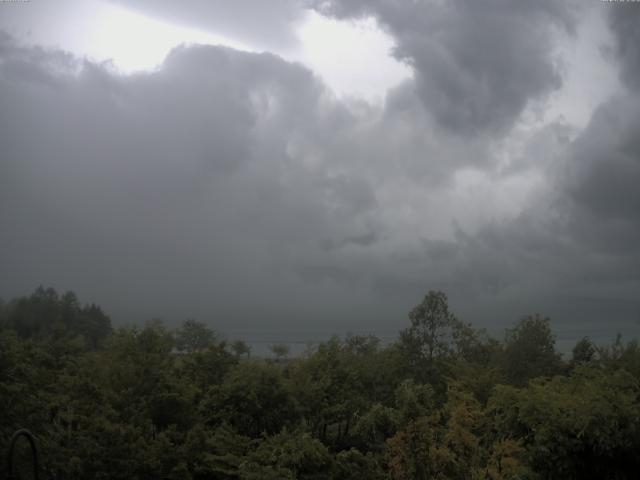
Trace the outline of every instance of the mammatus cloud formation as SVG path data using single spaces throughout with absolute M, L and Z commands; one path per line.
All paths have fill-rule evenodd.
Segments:
M 39 283 L 75 289 L 81 296 L 99 302 L 118 319 L 137 320 L 160 315 L 173 320 L 193 315 L 226 330 L 283 329 L 326 333 L 352 330 L 393 331 L 404 326 L 406 311 L 429 289 L 445 289 L 464 319 L 499 328 L 534 310 L 553 315 L 572 336 L 632 329 L 640 314 L 638 192 L 640 146 L 636 133 L 640 112 L 636 51 L 625 45 L 630 35 L 615 9 L 605 10 L 617 43 L 613 50 L 627 89 L 601 106 L 582 132 L 560 121 L 517 125 L 528 102 L 539 101 L 562 82 L 550 30 L 572 32 L 576 21 L 573 12 L 552 1 L 518 6 L 482 1 L 483 8 L 455 2 L 438 3 L 427 16 L 423 2 L 325 2 L 317 8 L 342 18 L 372 13 L 392 32 L 398 43 L 397 55 L 412 62 L 416 77 L 390 90 L 383 106 L 336 98 L 309 69 L 273 56 L 210 46 L 178 47 L 155 72 L 125 75 L 59 51 L 25 46 L 6 35 L 0 36 L 0 251 L 2 296 L 26 293 Z

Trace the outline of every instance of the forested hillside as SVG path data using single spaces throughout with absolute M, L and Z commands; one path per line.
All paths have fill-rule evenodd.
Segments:
M 296 358 L 287 358 L 286 348 L 274 347 L 274 358 L 255 358 L 243 341 L 224 341 L 208 325 L 190 319 L 174 330 L 154 320 L 141 327 L 112 328 L 109 318 L 97 305 L 82 305 L 74 294 L 39 288 L 31 296 L 0 303 L 0 446 L 3 456 L 11 433 L 22 426 L 31 430 L 39 442 L 43 478 L 86 479 L 230 479 L 253 480 L 286 479 L 397 480 L 448 479 L 636 479 L 640 470 L 640 349 L 636 341 L 617 340 L 610 346 L 595 346 L 587 337 L 578 341 L 568 359 L 558 354 L 549 320 L 536 315 L 522 318 L 501 338 L 493 338 L 454 317 L 442 292 L 429 292 L 412 311 L 396 342 L 384 347 L 372 336 L 335 337 Z

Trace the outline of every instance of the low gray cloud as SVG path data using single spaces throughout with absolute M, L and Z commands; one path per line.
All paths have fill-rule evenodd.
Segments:
M 554 1 L 518 2 L 497 0 L 463 1 L 405 1 L 320 0 L 309 2 L 322 13 L 340 18 L 374 16 L 393 36 L 397 43 L 393 55 L 414 67 L 416 90 L 424 106 L 444 127 L 463 134 L 509 129 L 530 101 L 539 100 L 562 85 L 562 66 L 554 40 L 560 34 L 574 32 L 576 20 L 575 3 Z

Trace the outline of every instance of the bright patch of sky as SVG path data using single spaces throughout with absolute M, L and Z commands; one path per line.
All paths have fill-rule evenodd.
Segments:
M 386 91 L 391 87 L 412 75 L 410 68 L 394 59 L 390 54 L 394 44 L 393 39 L 380 29 L 373 18 L 355 21 L 342 21 L 326 18 L 314 12 L 308 14 L 305 20 L 297 29 L 300 44 L 299 51 L 294 53 L 293 58 L 309 66 L 313 71 L 318 72 L 323 79 L 339 96 L 363 96 L 369 100 L 380 100 Z
M 99 0 L 62 0 L 53 2 L 34 1 L 4 5 L 0 26 L 22 42 L 63 49 L 99 62 L 111 61 L 114 67 L 125 73 L 156 68 L 173 48 L 181 44 L 200 44 L 223 45 L 246 51 L 262 51 L 261 45 L 247 45 L 227 37 L 154 19 L 113 3 Z M 274 52 L 289 60 L 303 63 L 316 73 L 339 97 L 359 97 L 377 103 L 381 102 L 387 90 L 412 75 L 410 67 L 392 58 L 393 39 L 379 27 L 373 18 L 350 21 L 341 21 L 324 17 L 314 12 L 308 12 L 294 29 L 299 42 L 284 51 Z M 603 52 L 611 42 L 610 33 L 598 8 L 590 8 L 575 37 L 561 41 L 559 51 L 565 65 L 565 77 L 562 89 L 551 96 L 538 120 L 544 123 L 562 117 L 571 125 L 584 126 L 597 106 L 619 88 L 615 70 L 609 66 Z
M 578 127 L 584 127 L 589 121 L 594 110 L 615 92 L 620 90 L 621 86 L 617 76 L 616 67 L 612 64 L 613 60 L 607 53 L 613 43 L 612 35 L 606 24 L 606 20 L 599 5 L 594 5 L 584 13 L 585 17 L 579 25 L 575 37 L 559 43 L 559 49 L 565 68 L 565 75 L 563 81 L 563 87 L 551 97 L 543 119 L 553 121 L 560 116 L 569 123 Z
M 22 42 L 63 49 L 99 62 L 111 61 L 114 67 L 124 73 L 157 68 L 173 48 L 181 44 L 200 44 L 223 45 L 246 51 L 262 51 L 261 45 L 247 45 L 230 38 L 157 20 L 112 3 L 95 0 L 65 0 L 54 2 L 34 1 L 27 3 L 17 3 L 4 8 L 0 26 Z M 411 75 L 410 69 L 389 56 L 394 41 L 377 26 L 373 19 L 349 22 L 328 19 L 309 11 L 295 30 L 300 43 L 286 51 L 275 52 L 288 60 L 301 62 L 317 73 L 338 96 L 354 96 L 372 100 L 381 100 L 386 90 Z
M 160 65 L 171 50 L 180 44 L 187 43 L 220 44 L 243 50 L 250 49 L 232 40 L 205 32 L 173 25 L 152 19 L 111 3 L 94 0 L 64 0 L 55 2 L 35 2 L 11 4 L 10 9 L 3 5 L 3 17 L 0 21 L 0 27 L 22 42 L 50 48 L 59 48 L 98 62 L 111 61 L 114 66 L 124 73 L 142 70 L 150 70 Z

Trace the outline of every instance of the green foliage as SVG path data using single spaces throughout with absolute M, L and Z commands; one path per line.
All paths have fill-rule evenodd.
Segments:
M 259 437 L 262 433 L 273 434 L 279 431 L 282 427 L 296 422 L 296 417 L 293 402 L 286 388 L 280 371 L 273 365 L 255 362 L 246 362 L 234 366 L 225 377 L 223 383 L 209 389 L 200 405 L 200 411 L 207 425 L 217 425 L 226 421 L 239 433 L 254 438 Z
M 451 453 L 441 448 L 441 438 L 438 415 L 430 417 L 422 417 L 410 423 L 401 431 L 387 441 L 388 446 L 390 478 L 400 480 L 425 480 L 429 478 L 443 478 L 444 471 L 451 460 Z
M 637 452 L 640 445 L 640 406 L 638 402 L 639 388 L 638 381 L 626 371 L 611 372 L 596 366 L 578 366 L 569 378 L 558 376 L 550 380 L 539 379 L 533 382 L 525 389 L 516 389 L 512 387 L 498 387 L 489 403 L 488 414 L 495 419 L 494 429 L 502 439 L 514 435 L 522 439 L 532 468 L 547 478 L 551 476 L 570 479 L 613 478 L 618 479 L 635 478 L 633 471 L 640 467 L 640 462 Z
M 190 431 L 185 439 L 183 459 L 186 463 L 194 479 L 202 479 L 215 478 L 223 480 L 239 478 L 239 469 L 249 452 L 255 448 L 256 441 L 237 433 L 228 424 L 224 424 L 217 428 L 209 429 L 200 423 Z
M 334 480 L 383 480 L 388 478 L 382 460 L 371 453 L 364 454 L 354 448 L 340 452 L 336 455 L 333 476 Z
M 438 357 L 449 356 L 453 351 L 453 344 L 456 332 L 460 327 L 460 323 L 449 309 L 446 294 L 439 291 L 430 291 L 424 298 L 422 302 L 412 309 L 409 313 L 409 318 L 412 326 L 402 332 L 401 337 L 402 342 L 413 355 L 431 361 Z
M 391 478 L 404 479 L 414 478 L 419 479 L 439 478 L 444 479 L 473 479 L 479 470 L 482 458 L 479 439 L 475 434 L 481 415 L 479 404 L 468 392 L 463 391 L 455 384 L 450 384 L 448 391 L 448 399 L 443 408 L 427 416 L 422 416 L 412 421 L 400 432 L 388 440 L 390 456 L 390 468 Z
M 431 385 L 416 384 L 413 380 L 409 379 L 402 382 L 395 391 L 395 405 L 403 421 L 406 422 L 431 414 L 435 409 L 435 394 Z
M 385 391 L 390 385 L 393 389 L 394 381 L 385 382 L 385 373 L 381 370 L 375 370 L 375 366 L 379 365 L 377 357 L 377 346 L 365 339 L 352 337 L 343 343 L 335 337 L 320 345 L 315 353 L 291 366 L 291 389 L 301 415 L 305 418 L 313 433 L 326 442 L 334 442 L 336 446 L 345 444 L 356 418 L 376 401 L 387 395 Z
M 430 384 L 434 387 L 438 403 L 444 402 L 447 381 L 459 367 L 460 362 L 486 367 L 495 362 L 502 353 L 499 344 L 481 331 L 474 330 L 471 326 L 458 320 L 449 308 L 446 294 L 439 291 L 430 291 L 424 298 L 409 314 L 412 326 L 400 332 L 398 347 L 404 361 L 403 370 L 418 382 Z
M 615 341 L 612 345 L 597 349 L 601 362 L 609 368 L 614 370 L 623 369 L 633 374 L 638 379 L 640 379 L 640 346 L 637 340 L 634 339 L 626 344 L 623 343 L 621 335 L 618 334 Z
M 572 350 L 572 357 L 570 362 L 570 366 L 574 367 L 581 364 L 588 363 L 594 360 L 597 352 L 595 345 L 591 341 L 588 337 L 584 337 L 576 343 Z
M 216 336 L 215 332 L 204 324 L 193 319 L 187 319 L 182 324 L 180 328 L 176 329 L 175 334 L 175 345 L 179 350 L 190 353 L 201 351 L 214 344 L 216 340 Z
M 396 409 L 375 403 L 368 411 L 358 418 L 352 432 L 355 441 L 361 449 L 368 450 L 383 451 L 385 440 L 395 434 L 401 422 L 400 414 Z
M 264 439 L 255 450 L 248 455 L 247 461 L 242 463 L 239 470 L 240 478 L 244 480 L 283 479 L 318 480 L 326 478 L 331 469 L 333 460 L 327 448 L 319 441 L 308 434 L 297 430 L 289 433 L 286 429 L 280 433 Z
M 44 289 L 41 285 L 30 296 L 17 298 L 2 307 L 3 313 L 0 318 L 0 324 L 3 329 L 9 329 L 15 331 L 19 337 L 36 339 L 48 342 L 66 340 L 79 337 L 84 345 L 88 348 L 93 349 L 99 348 L 111 332 L 111 321 L 96 304 L 81 305 L 73 292 L 67 292 L 60 296 L 53 288 Z
M 524 385 L 531 379 L 542 376 L 552 376 L 562 371 L 562 363 L 560 355 L 555 351 L 555 339 L 552 333 L 549 319 L 536 315 L 523 318 L 513 329 L 507 331 L 505 343 L 504 360 L 504 368 L 507 382 L 516 385 Z
M 250 346 L 245 343 L 244 341 L 240 340 L 234 340 L 230 346 L 232 350 L 237 357 L 241 357 L 244 355 L 246 355 L 248 359 L 250 356 L 251 350 Z
M 213 386 L 219 385 L 232 367 L 238 363 L 238 358 L 228 352 L 224 343 L 210 345 L 206 350 L 198 351 L 186 356 L 181 357 L 177 368 L 181 376 L 190 381 L 193 386 L 197 388 L 203 393 Z
M 279 362 L 287 358 L 289 354 L 290 350 L 289 346 L 285 344 L 275 344 L 270 347 L 271 351 L 274 355 L 277 362 Z
M 545 478 L 623 480 L 636 478 L 640 467 L 640 351 L 637 341 L 623 342 L 619 336 L 611 346 L 597 347 L 586 338 L 576 343 L 569 366 L 562 364 L 548 320 L 538 316 L 521 320 L 500 342 L 456 319 L 449 311 L 444 293 L 431 291 L 411 313 L 411 326 L 401 334 L 400 341 L 384 347 L 373 336 L 334 337 L 301 357 L 279 362 L 257 358 L 248 359 L 249 346 L 239 341 L 229 345 L 217 339 L 213 329 L 190 319 L 173 332 L 156 319 L 138 327 L 110 328 L 107 316 L 96 306 L 82 307 L 75 296 L 39 288 L 32 296 L 0 303 L 0 450 L 4 450 L 11 433 L 21 426 L 34 431 L 40 444 L 44 478 L 93 479 L 254 480 L 279 479 L 380 480 L 384 479 L 537 480 Z

